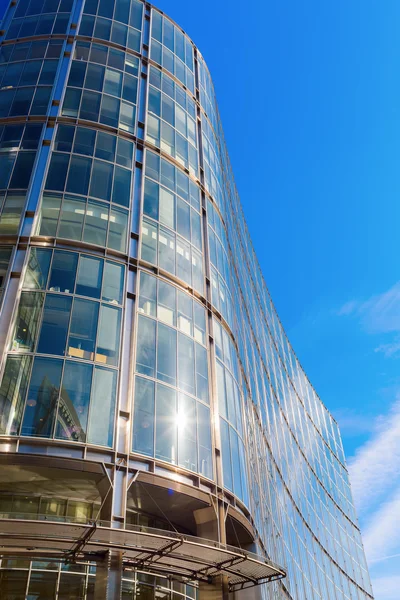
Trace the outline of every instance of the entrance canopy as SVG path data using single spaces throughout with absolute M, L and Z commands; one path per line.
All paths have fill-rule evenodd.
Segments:
M 103 557 L 107 551 L 122 552 L 124 565 L 134 568 L 147 569 L 153 572 L 193 580 L 211 582 L 212 578 L 218 575 L 226 576 L 231 591 L 237 590 L 282 578 L 286 575 L 283 569 L 260 556 L 242 549 L 200 538 L 167 531 L 136 526 L 128 529 L 119 529 L 111 528 L 108 523 L 73 524 L 48 520 L 0 519 L 0 556 L 9 557 L 23 556 L 33 558 L 45 557 L 49 559 L 64 561 L 87 560 L 94 561 Z

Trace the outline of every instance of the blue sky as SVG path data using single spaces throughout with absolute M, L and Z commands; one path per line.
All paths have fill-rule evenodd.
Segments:
M 258 0 L 252 3 L 174 0 L 157 0 L 156 5 L 180 23 L 200 48 L 212 73 L 234 173 L 258 257 L 279 314 L 297 354 L 318 393 L 339 421 L 353 481 L 353 490 L 359 512 L 377 600 L 398 600 L 400 585 L 400 268 L 400 167 L 400 2 L 396 0 L 338 0 L 329 3 L 316 0 Z

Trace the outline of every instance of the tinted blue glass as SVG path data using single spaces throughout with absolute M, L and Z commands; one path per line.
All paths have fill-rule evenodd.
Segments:
M 21 432 L 22 435 L 45 437 L 49 437 L 52 435 L 59 391 L 62 367 L 62 361 L 58 360 L 41 358 L 35 358 L 30 385 L 28 392 Z
M 97 139 L 95 157 L 114 162 L 116 142 L 116 137 L 106 133 L 102 132 L 98 132 Z
M 90 195 L 99 198 L 109 201 L 111 197 L 113 174 L 114 169 L 113 165 L 105 162 L 104 161 L 94 160 L 93 167 L 90 190 Z
M 70 192 L 85 195 L 88 193 L 89 180 L 92 163 L 92 159 L 72 155 L 70 165 L 66 189 Z
M 74 127 L 66 126 L 58 126 L 57 136 L 55 142 L 55 150 L 66 152 L 70 152 L 72 149 L 72 142 L 74 137 L 75 129 Z
M 100 299 L 104 260 L 103 260 L 88 256 L 80 256 L 79 269 L 77 279 L 76 293 L 81 295 L 99 299 Z
M 35 94 L 30 111 L 32 115 L 41 115 L 46 113 L 52 91 L 51 87 L 40 87 L 42 88 L 37 88 Z
M 35 152 L 20 152 L 16 161 L 12 177 L 9 185 L 10 189 L 17 188 L 26 188 L 28 187 L 35 159 Z
M 66 341 L 70 315 L 72 299 L 70 297 L 47 294 L 43 314 L 41 331 L 39 339 L 37 352 L 45 354 L 65 355 Z
M 96 134 L 95 130 L 85 128 L 77 127 L 76 132 L 74 146 L 74 152 L 85 155 L 90 156 L 94 155 L 93 154 Z
M 50 278 L 49 282 L 48 289 L 55 292 L 73 293 L 74 289 L 77 265 L 78 255 L 74 253 L 56 250 L 53 255 Z
M 93 367 L 90 365 L 71 362 L 67 361 L 65 365 L 62 384 L 59 401 L 55 437 L 65 439 L 84 442 L 86 439 L 87 423 L 91 389 Z
M 130 202 L 131 175 L 131 172 L 126 169 L 116 166 L 115 169 L 114 180 L 113 195 L 112 200 L 116 203 L 128 207 Z
M 97 121 L 99 116 L 101 97 L 101 95 L 97 93 L 88 91 L 84 91 L 82 95 L 82 99 L 80 113 L 80 117 L 83 119 Z
M 69 156 L 63 154 L 53 153 L 51 160 L 49 169 L 45 185 L 46 189 L 62 191 L 65 186 L 65 182 L 68 168 L 69 160 Z
M 71 67 L 68 83 L 69 86 L 79 87 L 83 87 L 83 84 L 85 79 L 87 64 L 83 62 L 73 61 Z
M 29 113 L 30 107 L 35 90 L 32 86 L 32 88 L 21 88 L 17 90 L 11 107 L 9 115 L 12 116 L 25 115 Z
M 65 96 L 62 113 L 66 116 L 71 116 L 75 117 L 78 116 L 79 108 L 82 94 L 82 90 L 71 89 L 67 89 Z

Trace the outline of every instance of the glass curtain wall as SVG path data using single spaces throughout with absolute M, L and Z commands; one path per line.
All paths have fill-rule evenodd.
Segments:
M 250 522 L 257 551 L 287 568 L 287 579 L 263 587 L 262 596 L 269 599 L 371 600 L 372 592 L 338 426 L 305 375 L 279 321 L 251 243 L 229 161 L 211 76 L 199 50 L 174 21 L 141 0 L 23 0 L 10 4 L 0 34 L 0 414 L 0 451 L 8 446 L 21 453 L 70 456 L 103 461 L 114 467 L 122 459 L 143 469 L 194 484 L 223 501 Z M 6 598 L 57 597 L 93 598 L 94 564 L 65 565 L 3 559 L 0 568 L 0 596 Z M 61 520 L 92 519 L 95 504 L 57 495 L 25 497 L 13 490 L 0 494 L 0 515 L 24 510 L 38 518 L 42 510 Z M 195 587 L 146 574 L 123 572 L 123 598 L 195 598 Z M 113 498 L 122 498 L 130 494 L 117 476 Z

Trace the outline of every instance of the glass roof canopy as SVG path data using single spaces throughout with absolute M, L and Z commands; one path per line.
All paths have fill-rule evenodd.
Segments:
M 230 591 L 238 590 L 283 578 L 287 575 L 282 568 L 258 555 L 245 550 L 205 539 L 168 531 L 137 526 L 126 529 L 113 529 L 106 522 L 73 523 L 63 523 L 47 520 L 11 519 L 0 519 L 1 526 L 0 541 L 0 555 L 9 557 L 21 556 L 35 558 L 45 555 L 47 559 L 51 558 L 68 562 L 82 559 L 93 561 L 102 559 L 107 551 L 122 551 L 124 564 L 133 568 L 147 569 L 176 577 L 200 581 L 211 582 L 214 577 L 221 575 L 227 578 Z

